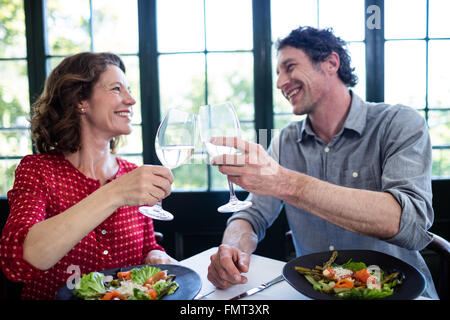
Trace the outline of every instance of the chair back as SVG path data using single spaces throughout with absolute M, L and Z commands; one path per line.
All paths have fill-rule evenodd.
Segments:
M 9 281 L 0 269 L 0 300 L 19 300 L 20 298 L 23 284 L 15 282 Z M 8 217 L 9 213 L 9 207 L 8 202 L 6 197 L 0 197 L 0 234 L 2 233 L 3 229 Z
M 437 274 L 437 279 L 434 279 L 436 289 L 441 300 L 448 300 L 450 293 L 450 287 L 449 283 L 450 281 L 449 277 L 450 269 L 450 242 L 445 239 L 444 238 L 432 233 L 433 239 L 430 244 L 425 248 L 432 251 L 439 256 L 439 262 Z

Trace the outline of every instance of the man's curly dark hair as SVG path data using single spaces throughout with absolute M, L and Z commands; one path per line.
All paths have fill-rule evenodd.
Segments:
M 340 66 L 338 70 L 338 76 L 345 85 L 349 87 L 353 87 L 357 84 L 358 80 L 357 76 L 353 73 L 355 69 L 351 67 L 351 58 L 348 53 L 346 46 L 347 46 L 346 42 L 333 34 L 333 28 L 323 29 L 318 29 L 311 27 L 299 27 L 293 30 L 284 38 L 277 40 L 276 47 L 278 51 L 287 46 L 290 46 L 304 51 L 313 63 L 323 62 L 332 52 L 336 52 L 339 56 L 340 60 Z

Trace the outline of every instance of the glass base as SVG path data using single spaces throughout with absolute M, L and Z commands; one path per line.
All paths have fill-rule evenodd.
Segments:
M 233 200 L 218 208 L 218 212 L 223 213 L 228 213 L 240 211 L 248 208 L 252 206 L 252 202 L 250 201 L 243 201 L 237 200 Z
M 167 221 L 173 220 L 174 216 L 169 212 L 165 210 L 160 206 L 159 205 L 155 205 L 153 206 L 142 206 L 139 208 L 139 212 L 144 215 L 153 219 Z

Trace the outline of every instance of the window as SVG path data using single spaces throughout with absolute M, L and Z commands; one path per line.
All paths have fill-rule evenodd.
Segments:
M 450 48 L 450 27 L 446 14 L 450 9 L 450 4 L 444 0 L 418 0 L 410 1 L 385 1 L 385 100 L 389 103 L 400 103 L 408 105 L 417 109 L 428 122 L 433 150 L 433 161 L 432 174 L 434 178 L 450 176 L 450 88 L 448 84 L 450 80 L 450 67 L 445 63 L 446 53 Z M 398 17 L 402 15 L 407 15 L 409 19 L 402 19 L 400 24 Z
M 159 0 L 157 4 L 157 35 L 159 82 L 159 91 L 162 116 L 169 107 L 177 107 L 186 109 L 196 113 L 201 105 L 232 101 L 241 122 L 242 137 L 255 142 L 253 84 L 252 0 L 232 0 L 228 1 L 210 0 Z M 226 176 L 220 174 L 217 168 L 207 165 L 208 159 L 199 142 L 197 151 L 187 164 L 173 170 L 175 190 L 218 190 L 227 188 Z
M 371 40 L 365 39 L 365 0 L 346 0 L 344 9 L 341 1 L 325 0 L 227 0 L 81 0 L 77 1 L 51 0 L 3 0 L 0 9 L 0 174 L 0 196 L 4 196 L 12 186 L 15 168 L 22 157 L 33 152 L 29 131 L 30 103 L 42 89 L 44 78 L 65 56 L 83 51 L 111 51 L 121 56 L 127 68 L 127 76 L 136 102 L 133 118 L 133 133 L 124 140 L 118 151 L 121 156 L 138 164 L 158 161 L 155 157 L 149 155 L 154 148 L 154 134 L 161 118 L 169 107 L 175 106 L 196 112 L 199 106 L 228 100 L 234 103 L 242 123 L 243 137 L 248 140 L 257 141 L 256 129 L 280 129 L 294 119 L 291 107 L 276 87 L 276 54 L 273 43 L 298 25 L 309 25 L 323 28 L 332 26 L 336 34 L 348 42 L 348 48 L 359 82 L 353 90 L 364 99 L 377 84 L 373 84 L 373 74 L 366 74 L 366 51 L 371 52 Z M 385 84 L 376 88 L 387 103 L 402 103 L 416 108 L 428 122 L 433 146 L 433 177 L 450 177 L 450 70 L 446 60 L 450 45 L 450 26 L 447 21 L 450 4 L 445 0 L 376 1 L 383 6 L 385 41 L 380 41 L 385 50 L 384 61 L 379 64 L 384 71 Z M 199 143 L 196 153 L 189 163 L 173 170 L 175 178 L 174 189 L 180 191 L 210 191 L 227 189 L 226 177 L 207 164 L 207 158 Z M 272 58 L 266 58 L 265 48 L 272 48 Z M 147 56 L 154 56 L 154 63 L 148 64 Z M 41 76 L 36 68 L 44 68 Z M 46 28 L 39 26 L 41 18 Z M 142 23 L 147 23 L 147 29 L 142 29 Z
M 122 0 L 84 0 L 75 2 L 59 0 L 46 0 L 46 8 L 47 52 L 47 58 L 49 67 L 48 74 L 65 56 L 85 51 L 106 52 L 112 52 L 120 55 L 126 67 L 126 75 L 131 87 L 132 94 L 137 102 L 133 108 L 132 133 L 128 136 L 123 137 L 117 151 L 120 156 L 137 164 L 142 164 L 142 141 L 139 75 L 137 11 L 137 1 L 128 1 L 125 7 Z
M 309 26 L 323 28 L 333 28 L 335 35 L 340 37 L 347 42 L 349 52 L 355 72 L 358 77 L 358 84 L 352 89 L 363 99 L 365 99 L 365 54 L 364 31 L 365 24 L 364 17 L 364 0 L 356 0 L 346 1 L 345 10 L 342 10 L 342 2 L 330 0 L 308 0 L 304 1 L 288 0 L 271 1 L 272 33 L 272 42 L 274 43 L 278 39 L 288 35 L 291 30 L 300 26 Z M 274 47 L 273 52 L 273 64 L 274 110 L 274 128 L 280 129 L 292 121 L 304 118 L 304 116 L 296 116 L 292 115 L 292 107 L 276 87 L 276 50 Z
M 23 1 L 19 0 L 2 2 L 0 9 L 0 60 L 0 176 L 0 195 L 6 195 L 7 191 L 12 188 L 14 177 L 14 171 L 21 158 L 25 155 L 31 153 L 31 140 L 29 132 L 29 107 L 27 57 L 24 12 Z

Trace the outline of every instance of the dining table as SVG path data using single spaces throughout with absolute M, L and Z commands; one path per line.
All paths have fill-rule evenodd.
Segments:
M 271 280 L 281 275 L 284 266 L 286 262 L 261 256 L 253 253 L 250 258 L 250 265 L 249 272 L 244 274 L 248 279 L 247 283 L 235 285 L 225 289 L 218 289 L 207 279 L 208 269 L 211 255 L 217 252 L 218 247 L 213 247 L 206 250 L 181 261 L 180 264 L 197 272 L 201 279 L 202 283 L 201 291 L 195 299 L 208 300 L 229 300 L 234 297 Z M 312 300 L 296 290 L 285 281 L 281 281 L 255 294 L 239 299 L 242 300 Z
M 218 247 L 213 247 L 180 261 L 181 265 L 191 269 L 199 275 L 202 283 L 201 290 L 194 300 L 229 300 L 249 290 L 257 287 L 281 275 L 286 262 L 254 254 L 250 255 L 250 263 L 249 272 L 244 274 L 248 279 L 247 283 L 235 285 L 225 289 L 216 288 L 207 278 L 208 268 L 210 264 L 210 257 L 217 251 Z M 281 281 L 267 288 L 252 295 L 238 299 L 241 300 L 313 300 L 295 289 L 285 281 Z M 414 300 L 429 300 L 427 297 L 419 296 Z

